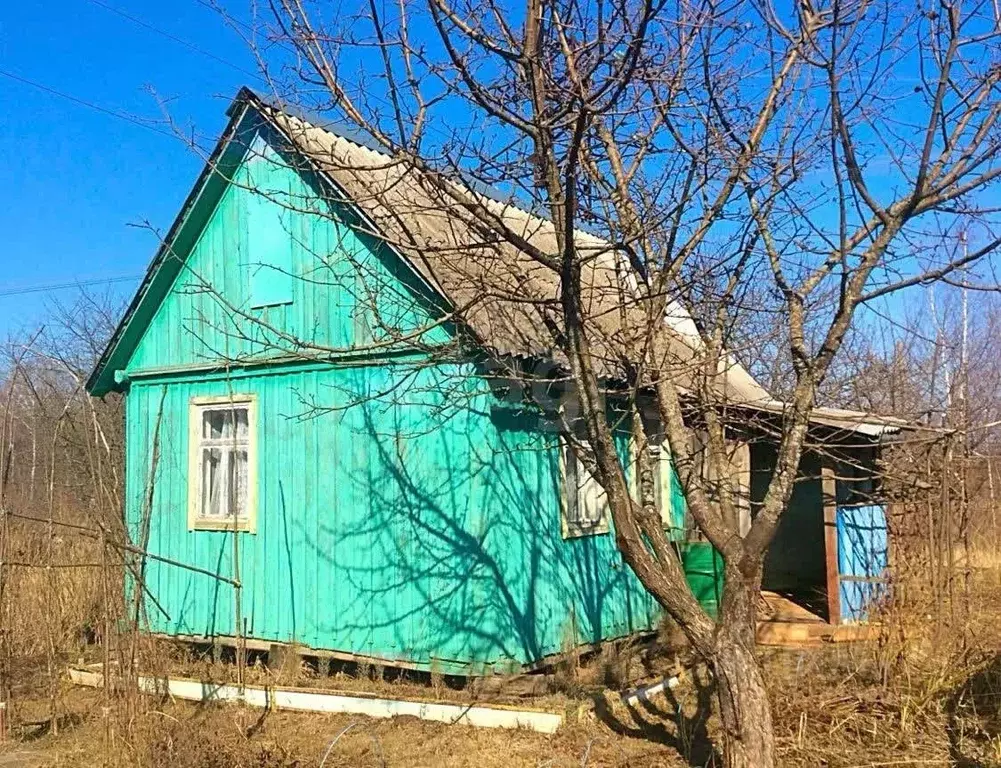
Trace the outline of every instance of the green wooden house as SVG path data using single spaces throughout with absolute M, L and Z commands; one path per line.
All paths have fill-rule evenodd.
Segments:
M 164 635 L 203 641 L 241 637 L 450 672 L 532 665 L 571 646 L 594 643 L 654 628 L 660 613 L 617 553 L 600 492 L 547 419 L 491 373 L 496 359 L 554 365 L 551 321 L 538 297 L 555 297 L 553 278 L 526 254 L 496 243 L 450 209 L 440 185 L 425 185 L 413 169 L 354 140 L 271 106 L 245 88 L 230 106 L 228 124 L 87 385 L 95 397 L 114 391 L 126 393 L 126 516 L 133 540 L 152 554 L 143 567 L 150 629 Z M 526 248 L 544 248 L 553 238 L 549 223 L 485 195 L 482 204 L 525 232 Z M 684 529 L 684 502 L 665 454 L 660 483 L 665 524 Z M 591 287 L 598 302 L 616 267 L 597 258 Z M 823 537 L 823 503 L 812 496 L 805 504 L 815 537 Z M 733 376 L 748 400 L 768 398 L 745 372 Z M 678 307 L 672 319 L 681 335 L 698 335 L 691 320 Z M 711 605 L 718 582 L 710 572 L 705 600 Z M 581 232 L 582 248 L 599 241 Z

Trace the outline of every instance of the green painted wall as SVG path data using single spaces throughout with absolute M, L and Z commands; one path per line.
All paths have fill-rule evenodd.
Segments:
M 250 636 L 451 668 L 480 663 L 529 662 L 565 648 L 567 642 L 593 642 L 655 626 L 656 606 L 621 561 L 610 534 L 563 540 L 560 529 L 558 454 L 555 436 L 499 408 L 469 365 L 445 365 L 424 369 L 381 366 L 281 372 L 216 380 L 134 383 L 127 398 L 129 519 L 136 527 L 148 478 L 155 425 L 163 397 L 160 453 L 150 531 L 150 551 L 225 574 L 232 573 L 232 533 L 186 530 L 187 403 L 191 397 L 237 392 L 258 395 L 259 504 L 257 534 L 240 534 L 241 570 L 245 578 L 244 611 Z M 171 618 L 148 606 L 154 630 L 175 634 L 233 634 L 233 588 L 206 576 L 150 561 L 147 582 Z M 322 402 L 331 411 L 308 413 L 310 402 Z
M 191 218 L 205 228 L 191 241 L 184 268 L 161 302 L 127 362 L 127 517 L 137 535 L 148 486 L 153 485 L 149 551 L 220 574 L 232 574 L 232 533 L 187 530 L 188 403 L 194 397 L 240 393 L 258 396 L 258 518 L 256 534 L 239 534 L 245 630 L 249 636 L 461 670 L 471 665 L 530 662 L 574 643 L 594 642 L 654 626 L 658 611 L 616 552 L 612 534 L 566 540 L 561 537 L 556 437 L 543 422 L 500 406 L 471 363 L 422 364 L 419 358 L 387 360 L 369 355 L 364 364 L 304 362 L 245 367 L 236 364 L 290 355 L 292 337 L 338 352 L 381 338 L 377 317 L 396 327 L 419 328 L 435 317 L 435 301 L 424 294 L 407 266 L 350 227 L 349 213 L 318 206 L 316 182 L 284 165 L 283 157 L 252 124 L 241 131 L 251 149 L 227 190 Z M 147 602 L 154 631 L 207 637 L 234 634 L 233 589 L 213 577 L 150 560 L 147 583 L 169 617 Z M 150 478 L 155 425 L 161 419 L 157 472 Z M 265 187 L 273 203 L 265 206 L 245 187 Z M 437 326 L 425 339 L 448 344 L 449 332 Z M 193 369 L 229 363 L 229 373 Z
M 240 132 L 246 151 L 219 199 L 199 202 L 211 211 L 195 211 L 191 217 L 202 230 L 194 237 L 182 270 L 160 303 L 127 364 L 130 373 L 223 362 L 244 362 L 291 355 L 314 357 L 343 353 L 386 338 L 386 328 L 403 332 L 428 326 L 436 315 L 436 304 L 410 268 L 372 238 L 358 233 L 345 206 L 330 204 L 332 198 L 309 173 L 297 171 L 294 161 L 269 142 L 267 133 L 250 121 Z M 445 343 L 450 339 L 444 328 L 436 326 L 424 336 L 427 343 Z

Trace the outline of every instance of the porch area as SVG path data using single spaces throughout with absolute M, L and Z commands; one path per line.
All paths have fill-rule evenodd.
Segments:
M 755 637 L 760 645 L 794 647 L 814 645 L 831 642 L 848 642 L 871 639 L 879 628 L 874 623 L 830 623 L 820 613 L 778 593 L 766 590 L 761 592 L 758 609 L 759 615 Z

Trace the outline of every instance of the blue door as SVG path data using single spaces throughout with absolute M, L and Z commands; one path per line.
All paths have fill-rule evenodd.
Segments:
M 871 606 L 885 595 L 886 585 L 887 551 L 887 531 L 885 511 L 882 505 L 871 504 L 859 506 L 839 506 L 837 510 L 838 553 L 841 619 L 845 622 L 857 622 L 866 620 Z

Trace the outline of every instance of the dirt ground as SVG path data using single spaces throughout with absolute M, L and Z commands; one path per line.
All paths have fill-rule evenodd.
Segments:
M 474 768 L 536 768 L 616 766 L 713 766 L 716 722 L 703 713 L 712 696 L 697 675 L 686 677 L 679 688 L 633 706 L 626 705 L 617 691 L 582 672 L 573 685 L 525 704 L 564 713 L 567 721 L 555 735 L 424 722 L 413 718 L 379 720 L 356 716 L 270 712 L 231 705 L 202 705 L 140 697 L 130 702 L 106 698 L 102 691 L 63 684 L 58 691 L 58 734 L 50 726 L 51 693 L 41 672 L 18 686 L 11 739 L 0 747 L 0 766 L 139 766 L 143 768 L 291 768 L 347 766 Z M 926 697 L 919 688 L 906 696 L 882 686 L 864 648 L 832 647 L 768 652 L 764 660 L 772 689 L 779 764 L 788 767 L 869 768 L 876 766 L 1001 766 L 1001 728 L 997 718 L 1001 671 L 987 664 L 949 698 Z M 382 694 L 414 695 L 415 685 L 380 682 L 371 687 Z M 978 718 L 964 718 L 964 702 L 978 705 Z M 992 718 L 983 718 L 985 704 L 994 708 Z M 425 698 L 436 698 L 435 688 L 427 687 Z M 354 680 L 349 687 L 364 688 L 365 681 Z

